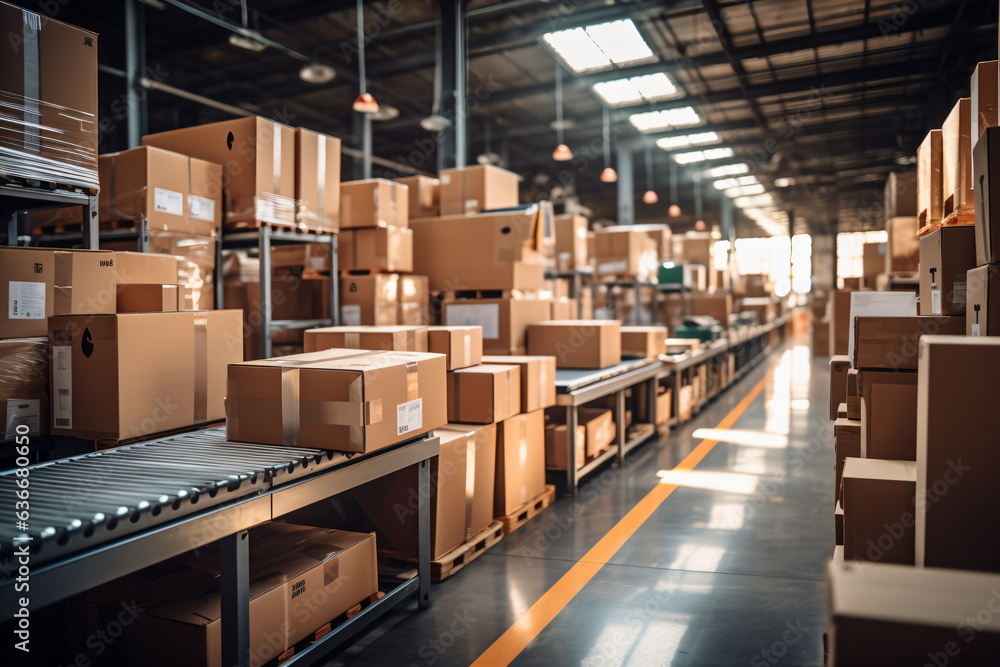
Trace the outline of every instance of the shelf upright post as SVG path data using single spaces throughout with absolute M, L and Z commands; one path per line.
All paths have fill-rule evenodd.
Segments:
M 220 539 L 221 613 L 222 664 L 228 667 L 250 667 L 250 608 L 249 585 L 250 574 L 249 567 L 249 531 L 243 530 Z
M 262 223 L 259 229 L 259 252 L 260 320 L 260 352 L 262 360 L 272 357 L 272 318 L 273 312 L 271 298 L 272 294 L 271 275 L 271 226 Z
M 330 311 L 329 316 L 333 326 L 340 326 L 340 320 L 338 262 L 338 255 L 339 241 L 338 232 L 331 232 L 330 237 L 330 268 L 329 305 Z
M 623 465 L 626 451 L 626 435 L 627 431 L 625 421 L 625 416 L 626 412 L 625 405 L 625 390 L 621 389 L 615 392 L 615 414 L 617 445 L 617 462 L 619 466 Z
M 418 602 L 418 608 L 425 609 L 431 607 L 430 592 L 430 585 L 431 581 L 430 568 L 431 551 L 430 546 L 430 501 L 429 497 L 431 486 L 429 459 L 424 459 L 418 465 L 417 489 L 418 537 L 418 577 L 419 581 Z
M 577 474 L 576 441 L 576 436 L 578 417 L 578 409 L 576 405 L 569 405 L 566 407 L 567 441 L 567 456 L 566 460 L 567 484 L 567 491 L 570 495 L 575 496 L 577 492 Z

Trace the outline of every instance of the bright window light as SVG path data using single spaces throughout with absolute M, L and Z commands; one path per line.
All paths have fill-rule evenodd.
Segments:
M 761 184 L 742 186 L 728 188 L 723 191 L 724 195 L 731 198 L 765 194 L 765 187 Z
M 673 137 L 665 137 L 657 140 L 656 145 L 662 149 L 669 150 L 694 146 L 717 143 L 722 140 L 716 132 L 705 132 Z
M 749 173 L 749 166 L 744 163 L 740 163 L 736 164 L 726 165 L 712 168 L 706 171 L 705 175 L 710 178 L 717 178 L 725 176 L 744 174 Z
M 621 106 L 681 97 L 684 93 L 678 89 L 674 81 L 664 73 L 658 73 L 624 79 L 617 79 L 594 84 L 593 90 L 608 106 Z
M 629 118 L 630 122 L 639 130 L 643 132 L 659 131 L 698 125 L 703 123 L 702 119 L 692 106 L 673 109 L 632 114 Z
M 608 69 L 615 65 L 620 65 L 655 58 L 653 53 L 631 20 L 628 19 L 544 34 L 543 39 L 574 72 Z
M 686 164 L 708 160 L 730 157 L 734 155 L 733 149 L 729 148 L 717 148 L 701 151 L 694 151 L 683 153 L 674 154 L 673 157 L 678 164 Z

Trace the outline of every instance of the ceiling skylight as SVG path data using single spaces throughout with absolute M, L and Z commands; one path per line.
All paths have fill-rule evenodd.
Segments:
M 687 164 L 709 160 L 726 158 L 734 155 L 733 149 L 726 147 L 721 148 L 709 149 L 702 151 L 694 151 L 674 154 L 673 157 L 676 162 L 680 164 Z
M 623 106 L 668 99 L 674 99 L 685 96 L 683 92 L 678 88 L 673 80 L 665 73 L 653 74 L 613 80 L 597 83 L 592 86 L 595 93 L 609 106 Z
M 715 143 L 719 143 L 722 140 L 716 132 L 705 132 L 673 137 L 665 137 L 657 140 L 656 145 L 664 150 L 671 150 Z
M 736 164 L 724 165 L 712 168 L 706 171 L 704 174 L 710 178 L 717 178 L 725 176 L 744 174 L 749 173 L 749 166 L 744 163 L 738 163 Z
M 635 128 L 643 132 L 651 132 L 700 125 L 703 121 L 699 114 L 690 106 L 673 109 L 632 114 L 629 119 Z
M 542 36 L 545 43 L 575 72 L 609 69 L 614 65 L 622 65 L 656 57 L 637 29 L 631 19 L 622 20 L 548 33 Z
M 763 185 L 758 183 L 758 184 L 747 185 L 728 188 L 723 191 L 724 195 L 731 198 L 751 196 L 754 195 L 761 195 L 765 193 L 765 189 Z
M 718 190 L 723 190 L 734 187 L 758 184 L 757 176 L 749 175 L 733 178 L 726 178 L 713 182 L 713 187 Z

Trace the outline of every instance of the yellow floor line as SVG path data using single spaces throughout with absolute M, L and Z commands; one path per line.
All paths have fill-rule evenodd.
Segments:
M 547 591 L 500 637 L 473 663 L 471 667 L 497 667 L 510 664 L 567 605 L 672 493 L 678 485 L 658 484 L 613 527 L 561 578 Z M 715 428 L 730 429 L 763 390 L 772 375 L 770 371 Z M 691 471 L 718 444 L 719 440 L 703 440 L 673 470 Z

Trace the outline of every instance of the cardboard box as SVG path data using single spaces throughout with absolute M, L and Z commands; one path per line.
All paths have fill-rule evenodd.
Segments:
M 242 361 L 243 334 L 241 312 L 233 310 L 60 316 L 49 318 L 48 327 L 52 355 L 51 386 L 52 433 L 111 441 L 131 440 L 224 418 L 226 365 Z
M 967 289 L 966 336 L 987 336 L 1000 335 L 1000 316 L 996 316 L 991 320 L 989 315 L 991 310 L 995 313 L 1000 313 L 1000 288 L 997 283 L 1000 275 L 1000 264 L 988 264 L 974 269 L 970 269 L 967 273 Z
M 0 122 L 0 138 L 6 150 L 0 160 L 0 174 L 86 188 L 98 188 L 97 151 L 99 137 L 98 122 L 101 118 L 98 108 L 98 34 L 50 18 L 57 10 L 47 9 L 43 15 L 4 3 L 0 7 L 0 30 L 9 38 L 4 53 L 4 66 L 0 72 L 0 88 L 5 94 L 4 114 Z
M 406 185 L 408 189 L 408 214 L 410 219 L 415 219 L 431 217 L 436 217 L 440 215 L 440 183 L 438 179 L 420 175 L 410 177 L 396 178 L 396 182 Z
M 971 98 L 960 98 L 946 118 L 942 127 L 942 185 L 943 215 L 946 216 L 956 210 L 969 210 L 974 206 L 971 160 Z
M 176 285 L 146 284 L 136 283 L 132 284 L 119 284 L 117 288 L 117 313 L 171 312 L 180 310 L 180 287 Z
M 71 251 L 16 247 L 0 247 L 0 303 L 0 338 L 11 338 L 45 336 L 48 331 L 46 318 L 56 315 L 114 313 L 116 309 L 117 280 L 113 254 L 105 251 Z
M 386 227 L 407 228 L 409 219 L 408 208 L 408 187 L 404 184 L 383 179 L 369 179 L 356 181 L 344 182 L 340 184 L 340 229 Z
M 296 158 L 295 179 L 296 223 L 302 228 L 323 233 L 336 232 L 339 228 L 340 206 L 341 152 L 341 139 L 299 127 L 295 129 L 295 154 Z
M 340 310 L 341 324 L 347 326 L 373 325 L 378 326 L 394 326 L 398 324 L 399 310 L 399 275 L 379 273 L 367 275 L 342 275 L 339 280 L 340 284 Z
M 828 321 L 814 321 L 812 328 L 812 353 L 814 356 L 823 357 L 831 356 L 830 335 L 830 325 Z
M 544 411 L 539 411 L 513 416 L 497 424 L 497 454 L 494 516 L 506 516 L 517 512 L 545 490 Z
M 0 409 L 4 410 L 5 418 L 3 430 L 0 434 L 0 442 L 14 440 L 18 434 L 16 429 L 23 425 L 28 427 L 27 435 L 33 437 L 49 434 L 49 370 L 48 339 L 43 337 L 0 340 Z
M 329 316 L 329 278 L 323 276 L 312 278 L 303 278 L 293 275 L 282 275 L 272 278 L 270 299 L 272 310 L 272 320 L 325 319 Z M 259 331 L 260 324 L 261 294 L 259 282 L 242 283 L 226 277 L 224 284 L 224 300 L 226 307 L 242 309 L 248 329 Z
M 887 179 L 884 191 L 884 220 L 902 216 L 917 216 L 917 197 L 916 193 L 917 183 L 917 174 L 915 170 L 911 172 L 891 172 L 887 175 Z
M 1000 371 L 1000 339 L 957 336 L 929 336 L 921 340 L 917 406 L 917 493 L 924 501 L 917 505 L 916 564 L 923 567 L 937 567 L 1000 572 L 1000 525 L 990 519 L 997 507 L 996 481 L 1000 476 L 1000 451 L 997 446 L 995 378 Z
M 920 237 L 920 294 L 919 311 L 921 315 L 949 315 L 964 316 L 966 312 L 967 272 L 976 267 L 975 248 L 975 228 L 971 226 L 946 226 Z
M 447 367 L 448 371 L 475 366 L 481 363 L 483 346 L 482 327 L 478 326 L 433 326 L 428 328 L 428 348 L 430 352 L 447 355 Z
M 565 320 L 534 323 L 528 326 L 528 355 L 555 356 L 557 368 L 601 369 L 621 363 L 622 352 L 621 325 L 617 320 Z
M 304 337 L 304 352 L 315 352 L 334 348 L 388 351 L 428 352 L 428 327 L 412 326 L 336 326 L 311 329 L 306 330 Z
M 408 275 L 399 275 L 399 296 L 398 321 L 399 325 L 420 326 L 426 326 L 431 324 L 429 309 L 430 299 L 428 280 L 426 276 Z
M 553 421 L 547 421 L 545 427 L 545 462 L 547 470 L 554 470 L 563 471 L 567 470 L 567 453 L 569 445 L 568 441 L 569 431 L 566 424 Z M 582 426 L 577 427 L 577 436 L 574 441 L 574 457 L 575 465 L 578 470 L 584 466 L 586 461 L 586 446 L 585 437 Z
M 616 231 L 606 229 L 598 232 L 595 237 L 595 279 L 627 278 L 641 282 L 654 282 L 658 266 L 656 244 L 646 233 L 637 231 Z
M 174 256 L 154 253 L 124 252 L 115 252 L 113 259 L 117 286 L 136 284 L 176 284 L 178 276 L 178 258 Z
M 914 273 L 918 271 L 919 258 L 918 221 L 917 217 L 888 217 L 886 221 L 887 241 L 886 263 L 885 274 L 901 274 Z
M 480 212 L 515 207 L 520 203 L 518 191 L 520 178 L 517 174 L 492 165 L 445 169 L 440 171 L 440 207 L 442 216 L 468 215 Z
M 481 326 L 483 330 L 483 354 L 503 355 L 507 354 L 522 355 L 526 353 L 527 328 L 532 324 L 548 320 L 550 307 L 548 300 L 530 299 L 498 298 L 500 299 L 446 299 L 443 305 L 443 325 Z
M 917 315 L 916 292 L 887 292 L 853 291 L 850 298 L 849 337 L 849 347 L 848 354 L 851 358 L 856 368 L 863 368 L 857 362 L 855 347 L 857 340 L 855 328 L 858 317 L 909 317 Z
M 575 300 L 564 297 L 560 297 L 550 300 L 550 319 L 558 320 L 577 319 L 578 311 L 578 305 Z
M 830 304 L 829 338 L 832 343 L 832 355 L 847 355 L 849 351 L 851 327 L 850 318 L 851 291 L 845 290 L 834 290 Z
M 668 336 L 667 327 L 659 326 L 621 326 L 621 355 L 626 356 L 657 359 L 660 355 L 666 354 L 666 340 Z
M 838 404 L 837 413 L 837 419 L 847 419 L 847 411 L 846 402 Z
M 182 286 L 183 292 L 183 310 L 210 310 L 215 308 L 214 297 L 214 287 L 216 264 L 216 239 L 208 237 L 164 231 L 150 230 L 148 239 L 150 253 L 166 254 L 178 257 L 176 282 Z
M 884 272 L 886 262 L 885 257 L 886 247 L 886 243 L 865 243 L 863 246 L 863 276 L 865 287 L 874 288 L 876 284 L 878 275 Z
M 436 291 L 484 290 L 539 290 L 544 286 L 544 261 L 542 249 L 546 221 L 551 215 L 551 205 L 538 204 L 522 210 L 469 216 L 456 216 L 414 221 L 414 271 L 429 278 L 430 289 Z
M 847 402 L 847 375 L 850 368 L 850 359 L 844 355 L 836 355 L 830 358 L 830 419 L 835 421 L 837 407 L 842 403 Z
M 617 437 L 612 410 L 600 408 L 579 408 L 578 413 L 578 421 L 574 443 L 576 468 L 581 468 L 588 459 L 592 459 L 612 445 Z M 555 410 L 550 413 L 546 429 L 546 468 L 554 470 L 566 470 L 569 431 L 565 422 L 566 410 Z
M 843 560 L 843 553 L 842 549 L 844 542 L 844 513 L 839 500 L 835 506 L 834 518 L 835 526 L 835 544 L 839 547 L 841 547 L 838 554 L 836 549 L 835 554 L 834 560 Z
M 964 317 L 929 316 L 914 316 L 912 317 L 857 317 L 855 325 L 854 367 L 862 369 L 916 370 L 917 365 L 918 340 L 925 335 L 964 335 L 966 326 Z
M 656 413 L 654 417 L 654 423 L 658 426 L 668 424 L 672 418 L 673 401 L 672 400 L 672 389 L 660 386 L 659 388 L 660 392 L 656 399 Z
M 841 501 L 842 479 L 844 465 L 847 458 L 861 458 L 861 424 L 846 418 L 838 418 L 834 425 L 835 467 L 835 494 L 837 502 Z
M 988 128 L 981 136 L 973 151 L 973 165 L 975 198 L 976 262 L 978 266 L 990 263 L 1000 262 L 1000 128 Z
M 555 258 L 557 271 L 570 271 L 586 269 L 589 265 L 588 245 L 587 241 L 588 221 L 585 216 L 564 214 L 555 217 Z
M 431 520 L 431 559 L 442 559 L 488 526 L 493 520 L 497 436 L 496 425 L 490 424 L 477 426 L 451 423 L 436 429 L 434 434 L 442 440 L 440 454 L 431 460 L 429 497 Z M 380 545 L 406 558 L 417 558 L 418 521 L 414 503 L 419 494 L 428 492 L 418 486 L 416 465 L 404 469 L 364 485 L 351 491 L 376 528 Z M 400 507 L 414 510 L 400 512 Z
M 296 133 L 292 128 L 261 117 L 248 117 L 143 136 L 143 145 L 161 148 L 222 165 L 223 179 L 225 225 L 258 221 L 295 228 Z
M 328 349 L 322 351 L 230 365 L 228 391 L 226 399 L 227 437 L 235 441 L 310 447 L 356 452 L 368 452 L 415 437 L 447 423 L 446 377 L 445 360 L 442 355 L 415 352 L 386 352 Z
M 918 178 L 917 200 L 918 222 L 920 226 L 926 226 L 941 220 L 943 216 L 942 133 L 941 129 L 932 129 L 917 148 L 917 168 Z
M 970 80 L 970 95 L 971 99 L 970 120 L 970 154 L 978 140 L 988 127 L 997 127 L 998 123 L 998 60 L 977 63 Z
M 1000 650 L 1000 618 L 991 613 L 999 581 L 995 574 L 977 573 L 889 564 L 866 564 L 862 567 L 848 561 L 829 563 L 827 569 L 828 595 L 828 617 L 827 628 L 830 665 L 991 665 Z M 985 622 L 974 620 L 980 614 Z
M 377 555 L 375 535 L 270 522 L 250 528 L 249 539 L 249 642 L 251 667 L 261 667 L 378 591 Z M 105 646 L 112 663 L 161 667 L 179 664 L 194 667 L 222 667 L 222 612 L 218 542 L 205 547 L 132 574 L 88 592 L 87 611 L 93 625 L 103 629 L 122 622 L 123 600 L 141 599 L 141 609 L 126 608 L 134 624 L 115 641 Z
M 378 227 L 380 228 L 348 229 L 339 232 L 340 239 L 338 247 L 338 258 L 339 270 L 345 272 L 353 271 L 392 272 L 410 273 L 414 269 L 414 239 L 413 230 L 401 227 Z
M 858 386 L 858 369 L 849 368 L 847 372 L 847 382 L 846 395 L 847 415 L 848 419 L 858 421 L 861 419 L 860 413 L 861 407 Z
M 555 384 L 556 362 L 555 357 L 545 356 L 516 356 L 488 355 L 482 357 L 482 364 L 516 365 L 520 367 L 521 391 L 521 401 L 520 412 L 525 413 L 554 406 L 556 402 L 556 389 Z
M 515 365 L 480 365 L 448 372 L 448 418 L 449 422 L 487 424 L 501 421 L 518 413 L 521 405 L 520 389 L 521 385 L 520 368 Z
M 917 401 L 917 373 L 910 371 L 859 370 L 859 389 L 861 404 L 861 457 L 868 458 L 913 461 L 916 455 L 916 421 L 915 416 Z
M 679 423 L 684 423 L 688 421 L 692 418 L 692 414 L 694 402 L 694 388 L 690 385 L 684 385 L 678 391 L 678 419 Z
M 331 270 L 331 249 L 328 243 L 305 243 L 299 244 L 272 246 L 271 251 L 271 268 L 281 268 L 302 267 L 304 271 L 327 272 Z
M 692 314 L 697 315 L 705 315 L 713 317 L 725 328 L 729 326 L 730 318 L 733 311 L 733 299 L 731 294 L 696 294 L 687 300 L 687 304 Z
M 913 565 L 914 561 L 914 522 L 916 487 L 916 463 L 907 461 L 848 458 L 844 464 L 842 497 L 845 559 Z

